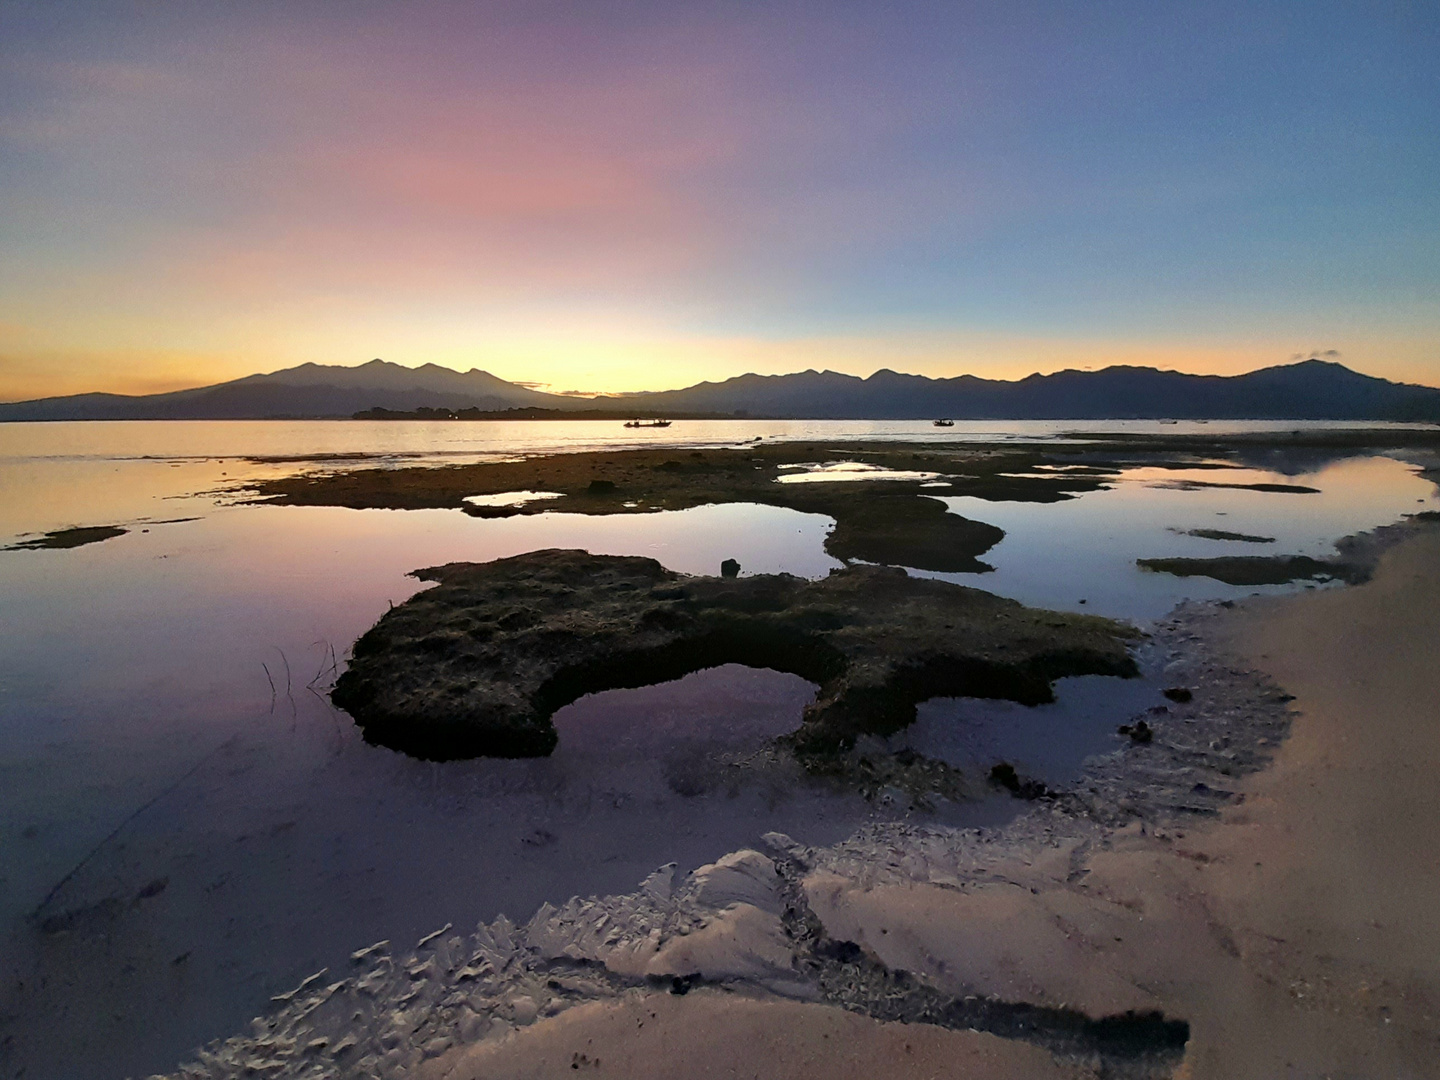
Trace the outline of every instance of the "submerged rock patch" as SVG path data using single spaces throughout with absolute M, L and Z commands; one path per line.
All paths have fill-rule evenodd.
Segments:
M 1336 579 L 1353 583 L 1364 578 L 1356 567 L 1339 560 L 1319 560 L 1306 556 L 1287 555 L 1283 556 L 1225 556 L 1210 558 L 1154 558 L 1137 560 L 1137 565 L 1145 569 L 1181 577 L 1204 576 L 1235 586 L 1277 585 L 1302 580 L 1330 581 Z

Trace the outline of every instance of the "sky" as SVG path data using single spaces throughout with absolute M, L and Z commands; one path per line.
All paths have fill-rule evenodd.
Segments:
M 986 2 L 645 3 L 202 2 L 100 3 L 0 0 L 0 401 L 94 390 L 152 393 L 305 363 L 432 362 L 561 390 L 626 391 L 809 368 L 1001 377 L 1120 362 L 1229 374 L 1325 352 L 1366 373 L 1440 386 L 1440 6 L 1432 2 Z

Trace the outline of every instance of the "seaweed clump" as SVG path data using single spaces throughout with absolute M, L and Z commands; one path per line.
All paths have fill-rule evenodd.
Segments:
M 392 610 L 354 644 L 352 663 L 333 688 L 333 701 L 354 716 L 368 740 L 425 759 L 544 756 L 558 743 L 552 713 L 586 693 L 663 682 L 702 669 L 732 662 L 793 673 L 819 684 L 819 694 L 788 743 L 801 759 L 821 766 L 827 757 L 850 750 L 859 734 L 889 735 L 913 722 L 917 702 L 936 696 L 979 696 L 1039 704 L 1053 700 L 1052 680 L 1081 673 L 1132 676 L 1138 672 L 1126 646 L 1139 632 L 1104 618 L 1036 610 L 981 591 L 871 565 L 846 568 L 816 582 L 780 574 L 732 578 L 680 576 L 649 558 L 602 556 L 571 550 L 544 550 L 483 564 L 454 564 L 417 571 L 415 576 L 440 583 Z

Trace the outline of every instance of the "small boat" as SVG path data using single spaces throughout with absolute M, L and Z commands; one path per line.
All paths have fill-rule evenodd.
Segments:
M 667 428 L 671 425 L 671 421 L 665 419 L 643 420 L 638 418 L 624 423 L 625 428 Z
M 938 427 L 954 427 L 954 422 L 952 419 L 944 418 L 933 420 L 933 426 Z

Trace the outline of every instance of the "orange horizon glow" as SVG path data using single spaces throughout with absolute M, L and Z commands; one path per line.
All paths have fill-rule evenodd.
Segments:
M 300 364 L 433 363 L 572 392 L 618 393 L 809 369 L 1001 378 L 1122 363 L 1230 375 L 1333 349 L 1358 372 L 1440 386 L 1440 213 L 1430 55 L 1403 21 L 1269 13 L 1288 29 L 1283 50 L 1247 21 L 1205 37 L 1169 8 L 1047 13 L 921 2 L 905 21 L 874 11 L 640 3 L 623 18 L 601 6 L 314 4 L 162 7 L 133 20 L 86 9 L 0 4 L 0 390 L 1 401 L 90 392 L 141 394 L 201 386 Z M 1332 71 L 1349 72 L 1338 97 Z
M 967 374 L 1008 381 L 1065 370 L 1098 370 L 1113 366 L 1141 366 L 1201 375 L 1237 375 L 1314 356 L 1340 363 L 1361 373 L 1417 385 L 1435 385 L 1424 342 L 1402 342 L 1386 356 L 1357 359 L 1343 350 L 1287 350 L 1281 345 L 1170 346 L 1148 343 L 1071 342 L 1024 339 L 942 340 L 898 337 L 882 339 L 772 341 L 750 340 L 695 341 L 675 340 L 630 341 L 584 346 L 543 342 L 522 343 L 509 355 L 481 357 L 466 349 L 425 357 L 402 352 L 381 357 L 409 369 L 432 363 L 461 372 L 476 367 L 506 380 L 553 394 L 592 396 L 679 389 L 704 381 L 717 382 L 744 374 L 778 375 L 814 369 L 865 377 L 884 369 L 942 379 Z M 177 353 L 79 359 L 69 370 L 58 364 L 27 377 L 0 354 L 0 402 L 95 392 L 138 396 L 191 389 L 313 362 L 329 366 L 356 367 L 374 357 L 332 359 L 298 355 L 262 364 L 234 356 L 193 357 Z

